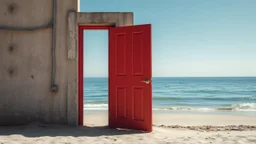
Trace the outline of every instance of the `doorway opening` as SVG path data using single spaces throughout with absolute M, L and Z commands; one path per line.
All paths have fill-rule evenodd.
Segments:
M 108 117 L 108 30 L 84 30 L 84 58 L 83 56 L 84 62 L 84 125 L 107 125 Z
M 108 29 L 113 26 L 79 26 L 79 86 L 79 108 L 78 106 L 79 114 L 79 125 L 96 125 L 94 124 L 101 125 L 108 125 L 108 81 L 109 83 L 108 75 L 109 71 L 108 66 L 108 58 L 109 54 L 108 52 L 109 48 L 108 33 Z

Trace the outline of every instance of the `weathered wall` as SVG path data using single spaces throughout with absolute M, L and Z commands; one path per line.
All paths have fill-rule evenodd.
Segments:
M 52 60 L 52 28 L 49 28 L 31 32 L 0 30 L 0 125 L 5 125 L 24 124 L 35 121 L 50 123 L 77 125 L 78 121 L 78 69 L 78 53 L 77 48 L 78 44 L 77 29 L 78 24 L 114 24 L 117 26 L 122 26 L 133 25 L 133 13 L 121 13 L 117 12 L 111 13 L 76 13 L 78 4 L 77 0 L 57 0 L 56 43 L 56 83 L 59 87 L 58 92 L 51 92 Z M 28 27 L 33 26 L 37 26 L 51 22 L 52 16 L 53 0 L 0 0 L 0 26 Z M 10 7 L 11 3 L 14 6 Z
M 52 32 L 51 28 L 44 29 L 32 32 L 15 32 L 0 30 L 0 125 L 7 124 L 23 124 L 33 121 L 37 121 L 49 123 L 67 123 L 67 97 L 68 81 L 72 84 L 76 83 L 77 69 L 77 64 L 76 60 L 68 60 L 67 56 L 68 46 L 67 41 L 68 37 L 68 33 L 67 29 L 68 25 L 67 15 L 69 10 L 77 10 L 77 0 L 57 0 L 57 23 L 56 50 L 56 82 L 59 86 L 59 91 L 56 93 L 51 92 L 50 86 L 51 84 L 51 72 L 52 60 L 51 56 Z M 53 0 L 0 0 L 0 25 L 24 27 L 35 26 L 41 25 L 49 22 L 52 18 L 52 14 Z M 9 4 L 14 4 L 14 8 L 8 8 Z

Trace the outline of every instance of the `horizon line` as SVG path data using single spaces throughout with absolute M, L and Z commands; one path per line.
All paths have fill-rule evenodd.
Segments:
M 153 76 L 153 78 L 217 78 L 221 77 L 225 78 L 240 77 L 256 77 L 256 76 Z M 108 76 L 90 76 L 88 77 L 83 77 L 86 78 L 108 78 Z

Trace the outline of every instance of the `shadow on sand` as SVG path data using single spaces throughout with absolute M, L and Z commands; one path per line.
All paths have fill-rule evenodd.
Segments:
M 142 134 L 147 132 L 133 130 L 115 129 L 111 129 L 107 126 L 103 126 L 95 127 L 97 126 L 92 127 L 88 126 L 84 126 L 74 127 L 61 125 L 35 124 L 29 124 L 31 125 L 17 126 L 1 126 L 0 129 L 0 136 L 7 135 L 22 135 L 25 137 L 39 137 L 48 136 L 52 137 L 61 136 L 70 136 L 75 137 L 86 136 L 90 137 L 105 136 L 124 135 L 135 134 Z

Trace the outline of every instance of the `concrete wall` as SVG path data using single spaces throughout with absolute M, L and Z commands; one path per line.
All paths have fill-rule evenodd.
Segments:
M 78 119 L 78 57 L 77 48 L 78 44 L 77 29 L 77 24 L 115 24 L 116 26 L 133 25 L 133 13 L 76 13 L 78 4 L 77 0 L 57 0 L 57 15 L 56 58 L 56 82 L 59 87 L 58 92 L 51 92 L 52 52 L 52 29 L 50 28 L 40 30 L 31 32 L 22 32 L 0 30 L 0 125 L 6 125 L 25 124 L 36 121 L 47 123 L 53 123 L 77 125 Z M 52 18 L 52 14 L 53 0 L 0 0 L 0 26 L 28 27 L 32 26 L 36 26 L 48 23 Z
M 56 93 L 52 93 L 50 88 L 51 84 L 51 72 L 52 60 L 51 56 L 52 30 L 51 28 L 30 32 L 15 32 L 0 30 L 0 125 L 13 124 L 24 124 L 33 121 L 39 121 L 49 123 L 58 123 L 67 124 L 67 92 L 68 82 L 70 79 L 75 80 L 72 76 L 76 75 L 76 70 L 72 69 L 76 67 L 76 61 L 67 60 L 67 41 L 68 37 L 67 32 L 67 15 L 69 10 L 77 10 L 77 0 L 57 0 L 57 26 L 56 49 L 56 82 L 59 86 L 59 91 Z M 53 0 L 0 0 L 0 25 L 24 27 L 35 26 L 41 25 L 49 22 L 52 18 L 52 14 Z M 13 3 L 13 8 L 9 7 Z

